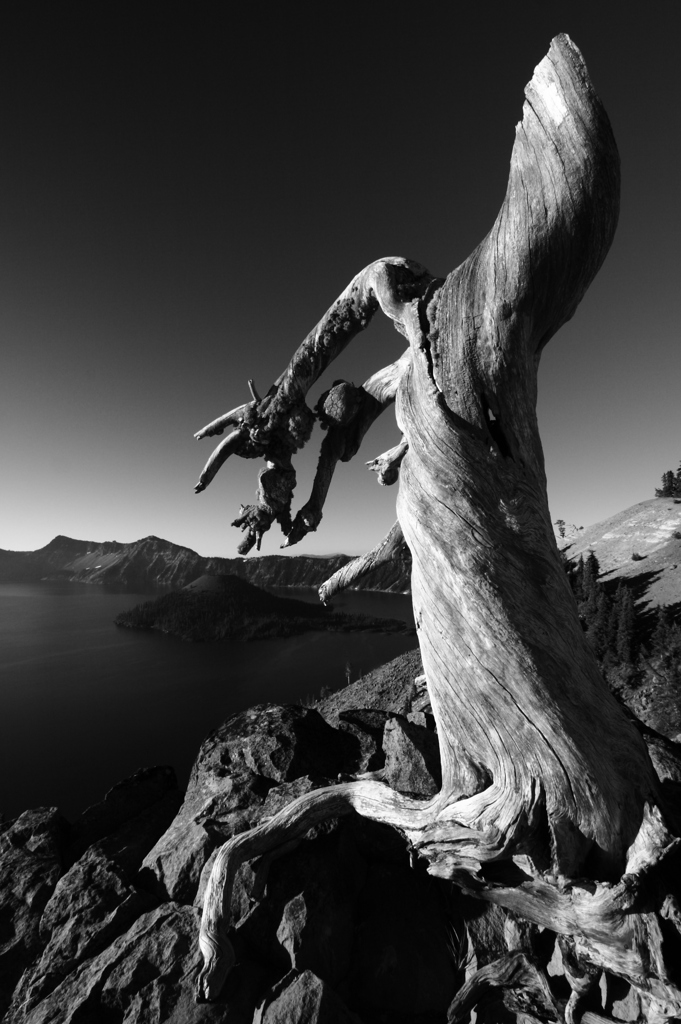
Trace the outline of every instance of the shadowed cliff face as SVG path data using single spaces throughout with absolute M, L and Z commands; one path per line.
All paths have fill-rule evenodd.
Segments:
M 233 574 L 262 587 L 304 587 L 315 588 L 350 560 L 350 556 L 338 555 L 325 557 L 303 556 L 288 557 L 275 555 L 232 559 L 202 557 L 192 550 L 153 536 L 131 543 L 81 541 L 59 536 L 43 548 L 32 552 L 17 552 L 0 550 L 0 582 L 34 582 L 45 579 L 84 583 L 183 587 L 204 574 L 216 575 Z M 361 589 L 400 593 L 409 592 L 409 579 L 394 566 L 385 566 L 362 580 Z

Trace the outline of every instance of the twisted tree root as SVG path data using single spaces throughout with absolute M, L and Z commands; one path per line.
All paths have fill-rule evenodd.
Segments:
M 205 895 L 199 942 L 204 961 L 197 983 L 197 999 L 202 1002 L 216 999 L 234 963 L 234 953 L 227 933 L 230 925 L 230 896 L 237 870 L 243 862 L 271 852 L 281 845 L 303 837 L 312 826 L 332 817 L 339 817 L 355 811 L 373 820 L 392 825 L 404 833 L 417 833 L 428 826 L 436 816 L 442 802 L 439 795 L 427 801 L 405 797 L 378 781 L 360 780 L 311 792 L 300 797 L 271 818 L 248 832 L 235 836 L 221 847 L 215 859 Z
M 357 780 L 304 794 L 264 823 L 227 841 L 218 851 L 206 891 L 199 940 L 204 963 L 197 982 L 197 1001 L 215 1001 L 235 961 L 229 936 L 231 892 L 238 869 L 244 861 L 277 853 L 278 848 L 302 838 L 311 827 L 327 819 L 357 812 L 366 818 L 396 827 L 416 854 L 427 860 L 429 873 L 455 881 L 468 894 L 499 905 L 557 933 L 571 937 L 577 959 L 628 979 L 652 1005 L 665 1007 L 668 1016 L 681 1013 L 681 992 L 666 972 L 661 954 L 663 938 L 657 919 L 659 913 L 673 923 L 674 916 L 662 899 L 657 900 L 649 879 L 656 873 L 674 871 L 681 854 L 681 841 L 670 837 L 656 808 L 648 808 L 637 837 L 630 850 L 625 874 L 617 884 L 573 881 L 537 871 L 529 859 L 520 852 L 540 823 L 543 794 L 537 789 L 533 799 L 535 811 L 528 814 L 528 794 L 501 793 L 495 784 L 471 797 L 455 800 L 443 791 L 428 801 L 407 797 L 374 780 Z M 496 882 L 485 877 L 485 864 L 498 863 Z M 499 829 L 499 807 L 506 806 L 503 827 Z M 575 1012 L 581 993 L 577 992 L 569 1007 Z M 485 821 L 495 817 L 497 825 Z
M 461 988 L 449 1007 L 447 1017 L 448 1024 L 455 1024 L 466 1019 L 471 1010 L 480 1004 L 494 998 L 501 990 L 522 990 L 525 1011 L 528 1003 L 538 1009 L 543 1019 L 552 1011 L 559 1020 L 560 1012 L 545 978 L 537 968 L 522 952 L 514 952 L 500 958 L 477 971 Z

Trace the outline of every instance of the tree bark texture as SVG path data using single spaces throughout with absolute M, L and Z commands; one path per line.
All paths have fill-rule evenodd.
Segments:
M 259 506 L 246 510 L 245 529 L 259 542 L 263 527 L 278 519 L 291 543 L 318 525 L 335 462 L 354 455 L 369 424 L 394 400 L 402 442 L 370 465 L 387 484 L 399 476 L 398 524 L 385 543 L 321 588 L 326 598 L 405 540 L 412 558 L 413 603 L 426 678 L 441 747 L 443 790 L 430 801 L 408 800 L 377 781 L 363 780 L 308 794 L 257 829 L 226 844 L 217 859 L 206 897 L 201 941 L 206 964 L 198 989 L 208 999 L 218 990 L 229 963 L 226 915 L 229 886 L 238 863 L 305 832 L 315 821 L 353 809 L 399 828 L 433 873 L 454 880 L 468 892 L 519 912 L 530 920 L 573 938 L 578 956 L 622 975 L 646 992 L 661 1019 L 681 1010 L 681 996 L 665 969 L 659 920 L 678 920 L 676 904 L 662 913 L 663 892 L 644 903 L 644 880 L 678 860 L 678 846 L 660 814 L 658 784 L 641 737 L 607 689 L 579 622 L 576 607 L 554 540 L 536 412 L 538 362 L 543 347 L 573 313 L 605 258 L 615 232 L 619 201 L 619 158 L 607 116 L 590 83 L 581 54 L 567 36 L 558 36 L 526 88 L 522 122 L 517 125 L 506 197 L 489 235 L 443 282 L 401 257 L 378 260 L 356 277 L 301 346 L 266 398 L 228 414 L 235 429 L 225 445 L 239 454 L 265 456 L 275 487 L 262 486 Z M 304 400 L 310 385 L 380 307 L 410 343 L 406 354 L 358 388 L 338 381 L 317 408 L 328 427 L 312 498 L 294 520 L 290 518 L 291 455 L 307 431 L 309 416 Z

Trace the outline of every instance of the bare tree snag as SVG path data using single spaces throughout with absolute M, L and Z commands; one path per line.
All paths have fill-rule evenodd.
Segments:
M 301 346 L 265 399 L 227 415 L 238 422 L 226 448 L 247 457 L 264 456 L 281 482 L 278 506 L 267 489 L 246 527 L 256 533 L 277 518 L 290 534 L 291 455 L 308 437 L 312 415 L 303 403 L 309 387 L 380 306 L 410 343 L 408 353 L 364 388 L 336 393 L 325 414 L 339 407 L 308 518 L 292 538 L 316 527 L 335 459 L 355 454 L 366 422 L 394 396 L 403 445 L 385 457 L 386 467 L 400 459 L 397 508 L 400 527 L 411 553 L 413 603 L 430 700 L 437 724 L 443 771 L 442 791 L 430 801 L 408 800 L 377 781 L 361 780 L 304 795 L 251 833 L 235 837 L 219 852 L 205 898 L 201 945 L 206 963 L 198 983 L 200 998 L 215 998 L 230 964 L 227 911 L 230 882 L 239 863 L 299 836 L 321 818 L 352 810 L 397 827 L 433 873 L 569 938 L 577 962 L 602 967 L 629 980 L 641 992 L 651 1020 L 675 1016 L 681 1005 L 664 938 L 679 932 L 679 911 L 668 884 L 678 870 L 681 842 L 669 833 L 661 812 L 659 787 L 643 741 L 607 689 L 585 638 L 554 541 L 536 413 L 537 369 L 542 348 L 573 313 L 609 250 L 619 213 L 619 159 L 608 120 L 578 51 L 567 36 L 558 36 L 526 87 L 522 121 L 517 127 L 505 200 L 489 235 L 443 282 L 409 260 L 382 259 L 359 273 Z M 493 977 L 517 977 L 528 969 L 522 961 L 508 961 Z

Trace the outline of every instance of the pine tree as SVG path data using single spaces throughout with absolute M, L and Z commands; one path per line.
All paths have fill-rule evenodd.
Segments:
M 669 610 L 666 606 L 662 606 L 657 609 L 656 624 L 651 640 L 652 646 L 652 654 L 665 657 L 669 651 L 671 637 L 672 621 Z
M 597 584 L 592 603 L 595 607 L 587 626 L 587 637 L 599 659 L 603 658 L 607 650 L 607 636 L 611 607 L 611 603 L 604 589 Z
M 597 613 L 599 590 L 597 579 L 599 571 L 599 563 L 594 553 L 591 550 L 583 564 L 582 579 L 582 599 L 579 607 L 580 613 L 588 628 L 595 618 Z
M 662 474 L 662 487 L 655 490 L 655 497 L 673 497 L 677 495 L 681 495 L 681 465 L 676 475 L 671 469 Z
M 626 588 L 620 579 L 614 598 L 611 602 L 607 628 L 606 645 L 606 650 L 610 655 L 613 660 L 617 661 L 617 637 L 621 608 Z
M 573 572 L 568 571 L 569 579 L 578 605 L 584 600 L 584 560 L 581 554 Z
M 589 567 L 595 582 L 600 574 L 600 564 L 594 551 L 590 550 L 589 554 L 586 560 L 585 565 Z
M 617 638 L 616 642 L 617 656 L 621 664 L 631 664 L 633 660 L 634 644 L 635 610 L 631 591 L 625 588 L 622 598 L 618 619 Z

